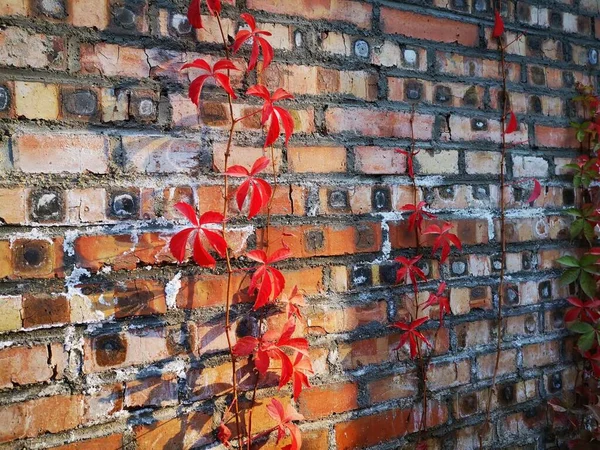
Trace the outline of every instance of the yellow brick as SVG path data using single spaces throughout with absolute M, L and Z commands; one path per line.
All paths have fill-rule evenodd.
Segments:
M 28 5 L 26 0 L 3 0 L 0 3 L 0 15 L 4 16 L 15 15 L 27 15 L 29 10 Z
M 70 13 L 71 22 L 74 26 L 89 27 L 94 27 L 100 30 L 104 29 L 108 26 L 110 18 L 108 0 L 96 0 L 92 1 L 88 0 L 71 0 L 71 15 Z
M 59 97 L 58 86 L 42 83 L 17 81 L 15 84 L 15 103 L 17 115 L 26 117 L 30 119 L 42 119 L 53 120 L 58 118 L 59 112 L 59 106 L 58 99 Z
M 12 331 L 22 328 L 22 321 L 21 314 L 22 300 L 21 296 L 0 296 L 0 332 Z

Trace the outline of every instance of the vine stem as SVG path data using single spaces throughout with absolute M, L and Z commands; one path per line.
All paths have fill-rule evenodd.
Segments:
M 479 433 L 479 440 L 480 448 L 483 448 L 483 433 L 490 424 L 491 407 L 492 397 L 495 390 L 500 361 L 502 338 L 502 324 L 503 318 L 502 309 L 504 302 L 506 255 L 506 244 L 505 221 L 506 217 L 505 204 L 505 194 L 506 180 L 505 165 L 507 145 L 506 142 L 506 117 L 508 113 L 509 96 L 507 89 L 506 62 L 505 58 L 506 54 L 506 48 L 503 44 L 502 37 L 497 37 L 497 43 L 500 53 L 502 77 L 503 107 L 503 112 L 500 120 L 501 132 L 500 186 L 500 225 L 501 257 L 500 280 L 498 294 L 497 329 L 496 355 L 492 379 L 492 383 L 488 390 L 486 409 L 485 421 Z
M 231 334 L 231 298 L 233 271 L 231 263 L 231 255 L 229 249 L 229 245 L 227 245 L 225 250 L 227 273 L 226 305 L 225 322 L 225 329 L 232 368 L 232 385 L 234 408 L 234 413 L 239 449 L 243 448 L 243 438 L 241 430 L 238 392 L 236 358 L 233 354 L 233 348 Z M 229 177 L 227 173 L 232 143 L 233 135 L 235 127 L 238 122 L 234 117 L 233 105 L 231 95 L 228 94 L 228 103 L 231 122 L 226 150 L 224 156 L 224 179 L 223 224 L 222 229 L 224 238 L 226 235 L 226 225 L 229 203 Z M 227 59 L 231 58 L 219 13 L 216 16 Z

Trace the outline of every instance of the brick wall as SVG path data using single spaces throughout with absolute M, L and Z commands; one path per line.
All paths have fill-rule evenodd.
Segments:
M 186 60 L 220 55 L 219 34 L 207 16 L 207 30 L 194 32 L 185 19 L 185 0 L 2 0 L 0 4 L 0 377 L 0 447 L 83 449 L 171 449 L 212 444 L 230 375 L 222 324 L 226 276 L 187 265 L 177 267 L 166 246 L 180 217 L 172 207 L 179 200 L 195 203 L 204 211 L 221 203 L 223 154 L 228 124 L 227 98 L 214 90 L 206 89 L 200 115 L 187 98 L 188 73 L 178 71 Z M 411 254 L 413 243 L 399 209 L 412 198 L 405 157 L 393 150 L 410 144 L 410 112 L 413 107 L 419 196 L 454 225 L 466 248 L 444 264 L 427 260 L 429 277 L 448 281 L 452 313 L 441 332 L 426 331 L 435 344 L 429 375 L 429 449 L 478 449 L 477 425 L 482 423 L 496 355 L 499 260 L 500 87 L 499 56 L 491 36 L 493 13 L 487 0 L 230 0 L 223 13 L 228 34 L 236 34 L 238 12 L 248 9 L 272 35 L 277 60 L 258 80 L 272 88 L 280 85 L 298 97 L 291 107 L 297 131 L 287 148 L 275 148 L 280 179 L 273 205 L 273 234 L 290 232 L 294 258 L 281 266 L 291 285 L 296 284 L 307 293 L 314 387 L 301 394 L 297 407 L 304 416 L 304 449 L 399 448 L 412 441 L 420 406 L 418 377 L 406 351 L 392 351 L 400 336 L 388 326 L 410 306 L 410 286 L 395 286 L 394 256 Z M 556 258 L 568 249 L 564 208 L 574 203 L 574 193 L 564 169 L 578 148 L 568 127 L 575 82 L 596 83 L 600 32 L 598 0 L 502 1 L 508 41 L 510 104 L 522 123 L 512 138 L 505 167 L 510 180 L 536 176 L 545 188 L 531 208 L 525 183 L 507 186 L 507 291 L 498 387 L 492 399 L 493 426 L 483 442 L 513 448 L 542 448 L 545 437 L 545 397 L 573 389 L 575 373 L 569 361 L 572 352 L 561 320 L 566 290 L 558 284 Z M 263 152 L 260 124 L 249 118 L 235 135 L 232 164 L 248 164 Z M 249 226 L 239 222 L 234 245 L 237 256 L 255 245 L 264 231 L 265 217 Z M 289 403 L 289 392 L 259 389 L 259 398 L 277 397 Z M 263 404 L 254 414 L 257 431 L 268 428 Z M 253 102 L 242 98 L 233 107 L 241 115 Z M 247 298 L 235 295 L 241 311 Z

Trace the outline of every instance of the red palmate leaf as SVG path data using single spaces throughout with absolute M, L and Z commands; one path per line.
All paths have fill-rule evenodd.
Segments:
M 410 354 L 411 358 L 415 358 L 418 354 L 418 350 L 417 346 L 423 341 L 428 347 L 432 348 L 431 344 L 421 332 L 417 330 L 418 327 L 429 320 L 427 316 L 408 323 L 401 321 L 394 323 L 392 326 L 403 331 L 400 337 L 399 344 L 393 350 L 398 350 L 408 343 L 409 345 Z
M 410 151 L 399 149 L 397 149 L 396 152 L 405 155 L 407 158 L 407 167 L 408 173 L 410 178 L 413 179 L 415 178 L 414 167 L 414 156 L 416 156 L 419 152 L 419 150 L 418 150 L 414 152 L 412 150 Z
M 427 301 L 423 303 L 423 307 L 426 307 L 435 305 L 439 305 L 439 315 L 440 325 L 443 326 L 444 315 L 451 312 L 450 308 L 449 299 L 448 297 L 443 296 L 443 294 L 446 289 L 446 283 L 442 282 L 438 288 L 437 293 L 430 293 Z
M 222 224 L 224 219 L 223 215 L 217 212 L 211 211 L 205 213 L 198 217 L 193 207 L 186 203 L 180 202 L 174 206 L 179 211 L 194 225 L 179 232 L 172 237 L 169 245 L 171 253 L 181 263 L 185 258 L 186 249 L 190 238 L 193 240 L 193 257 L 196 263 L 203 267 L 213 267 L 217 264 L 215 260 L 202 245 L 201 236 L 204 236 L 214 250 L 222 257 L 224 256 L 227 248 L 227 244 L 224 238 L 221 230 L 208 227 L 206 225 L 215 224 Z
M 247 197 L 250 199 L 248 217 L 250 219 L 257 215 L 261 209 L 267 206 L 272 196 L 272 189 L 269 183 L 262 179 L 254 176 L 265 169 L 270 163 L 270 159 L 266 157 L 260 157 L 254 163 L 250 171 L 243 167 L 238 165 L 229 167 L 225 173 L 230 176 L 237 177 L 245 177 L 246 179 L 238 188 L 236 192 L 236 201 L 239 209 L 241 210 Z
M 418 278 L 426 282 L 427 278 L 421 269 L 416 265 L 421 259 L 423 255 L 419 255 L 411 259 L 401 256 L 396 257 L 395 260 L 401 264 L 401 267 L 397 270 L 396 277 L 396 283 L 400 283 L 400 282 L 405 280 L 407 274 L 412 284 L 416 294 L 418 290 L 417 285 Z
M 499 11 L 497 9 L 495 12 L 495 20 L 492 35 L 493 38 L 497 38 L 501 37 L 504 32 L 504 24 L 503 19 Z
M 288 318 L 292 317 L 292 316 L 296 317 L 301 318 L 302 316 L 300 309 L 301 306 L 307 306 L 303 295 L 299 291 L 297 286 L 294 286 L 289 296 L 283 293 L 281 297 L 281 302 L 286 303 L 286 311 Z
M 284 407 L 277 399 L 271 399 L 271 403 L 267 405 L 268 414 L 277 422 L 276 426 L 278 431 L 277 443 L 286 436 L 286 431 L 289 431 L 292 441 L 290 445 L 285 446 L 282 450 L 300 450 L 302 443 L 301 434 L 299 428 L 291 422 L 295 421 L 304 420 L 304 416 L 300 414 L 289 404 Z
M 510 134 L 513 133 L 518 130 L 518 125 L 517 120 L 515 114 L 511 111 L 510 110 L 509 117 L 509 121 L 505 131 L 506 134 Z
M 239 70 L 232 61 L 225 59 L 218 61 L 211 67 L 209 63 L 202 59 L 197 59 L 192 62 L 184 64 L 181 68 L 181 70 L 192 68 L 200 69 L 206 73 L 200 75 L 191 82 L 189 89 L 189 96 L 193 103 L 198 107 L 200 100 L 200 94 L 205 82 L 210 78 L 213 78 L 217 84 L 223 88 L 232 98 L 237 98 L 231 86 L 229 76 L 221 71 L 234 70 Z
M 293 391 L 293 397 L 297 402 L 303 387 L 310 387 L 307 373 L 314 374 L 312 367 L 311 360 L 304 354 L 297 352 L 293 364 L 293 373 L 292 377 Z
M 270 146 L 276 141 L 280 134 L 280 120 L 285 133 L 285 144 L 287 144 L 293 132 L 294 126 L 294 122 L 290 113 L 286 110 L 278 106 L 273 105 L 276 101 L 293 98 L 293 96 L 283 89 L 279 88 L 271 95 L 267 88 L 261 85 L 254 85 L 248 89 L 247 94 L 252 96 L 256 96 L 263 99 L 264 103 L 262 109 L 261 123 L 264 125 L 270 120 L 269 128 L 265 142 L 264 147 Z
M 458 250 L 462 250 L 462 244 L 457 235 L 449 232 L 452 228 L 452 223 L 446 222 L 440 227 L 437 225 L 433 224 L 429 226 L 423 231 L 422 235 L 437 235 L 432 248 L 432 255 L 440 248 L 442 249 L 440 262 L 444 263 L 447 259 L 450 253 L 451 245 L 454 245 Z
M 250 31 L 242 29 L 237 33 L 233 46 L 233 52 L 237 53 L 243 44 L 251 39 L 252 45 L 251 54 L 248 65 L 248 72 L 254 69 L 257 63 L 260 51 L 262 48 L 263 60 L 263 71 L 270 65 L 274 55 L 273 49 L 270 43 L 261 36 L 271 36 L 271 33 L 266 31 L 257 29 L 255 19 L 251 14 L 243 13 L 240 17 L 248 24 Z
M 252 276 L 249 288 L 249 295 L 256 293 L 256 298 L 254 306 L 254 311 L 265 305 L 270 301 L 274 301 L 281 293 L 285 286 L 285 279 L 279 270 L 270 265 L 287 258 L 291 256 L 291 250 L 288 248 L 281 248 L 268 257 L 264 251 L 260 250 L 255 250 L 247 253 L 247 257 L 262 264 L 257 268 Z
M 584 301 L 576 297 L 572 296 L 567 298 L 567 301 L 573 306 L 567 310 L 564 317 L 564 321 L 567 323 L 572 322 L 576 320 L 580 320 L 584 322 L 594 324 L 600 317 L 600 312 L 597 310 L 600 306 L 600 300 L 596 299 L 592 301 Z
M 217 435 L 218 440 L 227 448 L 228 448 L 232 447 L 229 441 L 232 435 L 231 431 L 225 424 L 221 422 L 218 428 Z
M 199 29 L 203 27 L 201 15 L 201 0 L 192 0 L 188 9 L 187 16 L 188 20 L 192 27 Z M 220 14 L 221 10 L 221 0 L 207 0 L 207 5 L 209 10 L 212 15 Z
M 533 179 L 534 187 L 530 196 L 527 201 L 527 203 L 530 203 L 535 201 L 541 194 L 541 186 L 540 182 L 536 179 Z
M 409 230 L 413 232 L 416 228 L 420 233 L 422 224 L 424 218 L 435 219 L 436 217 L 434 214 L 427 212 L 423 209 L 426 205 L 426 201 L 420 201 L 416 206 L 413 204 L 409 204 L 402 206 L 401 211 L 412 211 L 412 213 L 409 217 Z

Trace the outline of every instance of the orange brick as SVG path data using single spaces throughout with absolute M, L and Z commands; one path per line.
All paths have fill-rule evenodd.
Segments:
M 176 403 L 178 398 L 178 393 L 177 376 L 174 374 L 165 374 L 159 377 L 153 377 L 142 379 L 137 379 L 126 383 L 124 403 L 125 407 L 164 406 Z
M 406 172 L 406 156 L 397 152 L 395 148 L 373 147 L 357 147 L 354 149 L 355 163 L 356 170 L 367 174 L 402 174 Z
M 361 28 L 370 28 L 371 24 L 372 6 L 352 0 L 301 0 L 291 3 L 286 0 L 248 0 L 247 7 L 251 9 L 257 9 L 273 13 L 294 15 L 316 20 L 322 19 L 329 20 L 350 22 Z
M 448 43 L 456 43 L 467 46 L 477 46 L 479 39 L 479 27 L 475 24 L 467 23 L 404 11 L 388 8 L 382 8 L 381 13 L 381 20 L 383 29 L 385 33 L 399 34 L 415 38 L 431 40 Z
M 289 169 L 291 172 L 302 173 L 319 173 L 342 172 L 346 172 L 346 149 L 343 147 L 290 147 L 287 154 Z M 315 164 L 315 161 L 319 161 L 319 164 Z
M 57 85 L 42 83 L 17 81 L 15 84 L 15 108 L 17 116 L 23 116 L 30 119 L 34 119 L 57 120 L 59 113 L 59 91 Z
M 343 412 L 349 411 L 358 408 L 358 388 L 356 384 L 352 383 L 340 383 L 333 385 L 318 386 L 303 390 L 299 398 L 299 411 L 308 420 L 316 419 Z M 326 397 L 327 401 L 323 401 Z
M 413 372 L 403 374 L 395 375 L 372 381 L 367 384 L 367 388 L 369 396 L 370 403 L 373 404 L 399 398 L 411 397 L 417 395 L 418 391 L 419 381 L 417 374 Z
M 216 440 L 211 433 L 213 426 L 212 416 L 199 412 L 193 412 L 170 420 L 165 420 L 154 423 L 150 425 L 141 425 L 134 428 L 134 432 L 136 436 L 137 448 L 141 450 L 152 450 L 164 448 L 173 448 L 188 449 L 210 444 Z
M 2 367 L 0 374 L 0 389 L 17 387 L 23 385 L 48 381 L 54 378 L 56 369 L 56 378 L 62 378 L 62 372 L 67 364 L 66 360 L 67 356 L 63 349 L 61 344 L 49 344 L 29 347 L 12 347 L 0 350 L 0 359 Z
M 122 447 L 123 443 L 123 434 L 114 434 L 108 436 L 80 441 L 57 447 L 51 447 L 55 450 L 101 450 L 116 449 Z
M 112 77 L 117 76 L 139 78 L 149 78 L 150 68 L 147 57 L 143 49 L 128 47 L 122 47 L 114 44 L 102 43 L 96 44 L 82 44 L 80 48 L 80 53 L 81 73 L 108 76 Z
M 536 344 L 527 345 L 523 347 L 523 366 L 526 368 L 542 367 L 547 365 L 560 363 L 561 359 L 561 341 L 549 341 Z
M 535 125 L 535 139 L 536 145 L 543 147 L 573 148 L 578 149 L 581 144 L 576 139 L 574 130 L 570 128 L 556 128 L 540 125 Z
M 69 3 L 71 11 L 69 15 L 71 23 L 75 26 L 88 27 L 93 27 L 101 30 L 106 29 L 110 21 L 109 0 L 102 0 L 91 2 L 88 0 L 74 0 Z

